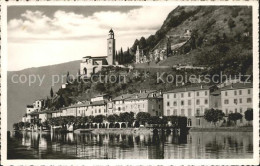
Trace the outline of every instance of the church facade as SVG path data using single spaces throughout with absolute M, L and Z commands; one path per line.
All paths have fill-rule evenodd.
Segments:
M 113 65 L 115 64 L 114 60 L 115 54 L 115 42 L 114 33 L 112 29 L 109 32 L 107 42 L 107 56 L 87 56 L 83 57 L 81 62 L 80 65 L 80 73 L 83 78 L 86 77 L 88 78 L 92 76 L 91 75 L 96 73 L 102 69 L 102 67 L 107 66 Z

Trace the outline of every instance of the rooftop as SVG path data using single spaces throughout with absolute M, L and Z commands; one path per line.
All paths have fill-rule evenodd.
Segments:
M 90 56 L 86 56 L 82 58 L 95 59 L 103 59 L 108 57 L 106 56 L 96 56 L 94 57 Z
M 113 101 L 124 100 L 129 98 L 134 94 L 123 94 L 119 96 L 118 96 L 113 99 Z
M 159 93 L 158 91 L 154 90 L 147 90 L 149 91 L 145 91 L 140 93 L 136 93 L 132 94 L 129 98 L 125 99 L 126 101 L 135 100 L 141 99 L 156 98 L 162 98 L 162 97 Z
M 234 83 L 229 85 L 228 85 L 220 89 L 222 91 L 226 90 L 239 89 L 253 88 L 253 84 L 251 83 Z
M 166 92 L 164 93 L 176 93 L 180 92 L 193 91 L 208 90 L 209 90 L 214 86 L 210 85 L 197 85 L 195 86 L 183 86 L 179 88 L 174 89 Z

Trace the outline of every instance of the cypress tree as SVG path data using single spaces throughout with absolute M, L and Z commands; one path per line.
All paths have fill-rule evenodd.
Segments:
M 50 95 L 52 99 L 53 97 L 54 93 L 53 95 L 53 90 L 51 86 Z

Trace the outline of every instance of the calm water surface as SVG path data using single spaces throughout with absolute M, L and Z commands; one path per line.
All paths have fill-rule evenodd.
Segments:
M 65 155 L 68 158 L 97 159 L 178 159 L 191 158 L 195 159 L 206 158 L 252 158 L 253 152 L 253 140 L 251 132 L 193 132 L 182 136 L 170 134 L 144 135 L 128 135 L 100 134 L 96 135 L 88 133 L 89 134 L 72 134 L 74 133 L 59 134 L 27 132 L 14 135 L 9 138 L 9 142 L 16 142 L 16 144 L 8 145 L 8 150 L 10 153 L 19 151 L 22 147 L 31 153 L 23 154 L 27 158 L 64 158 Z M 20 158 L 17 154 L 16 156 L 11 158 Z M 11 156 L 8 153 L 8 159 Z

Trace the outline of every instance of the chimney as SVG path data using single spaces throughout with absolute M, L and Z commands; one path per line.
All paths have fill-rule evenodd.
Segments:
M 142 90 L 140 90 L 140 93 L 142 93 Z
M 159 94 L 162 95 L 162 90 L 161 91 L 160 89 Z

